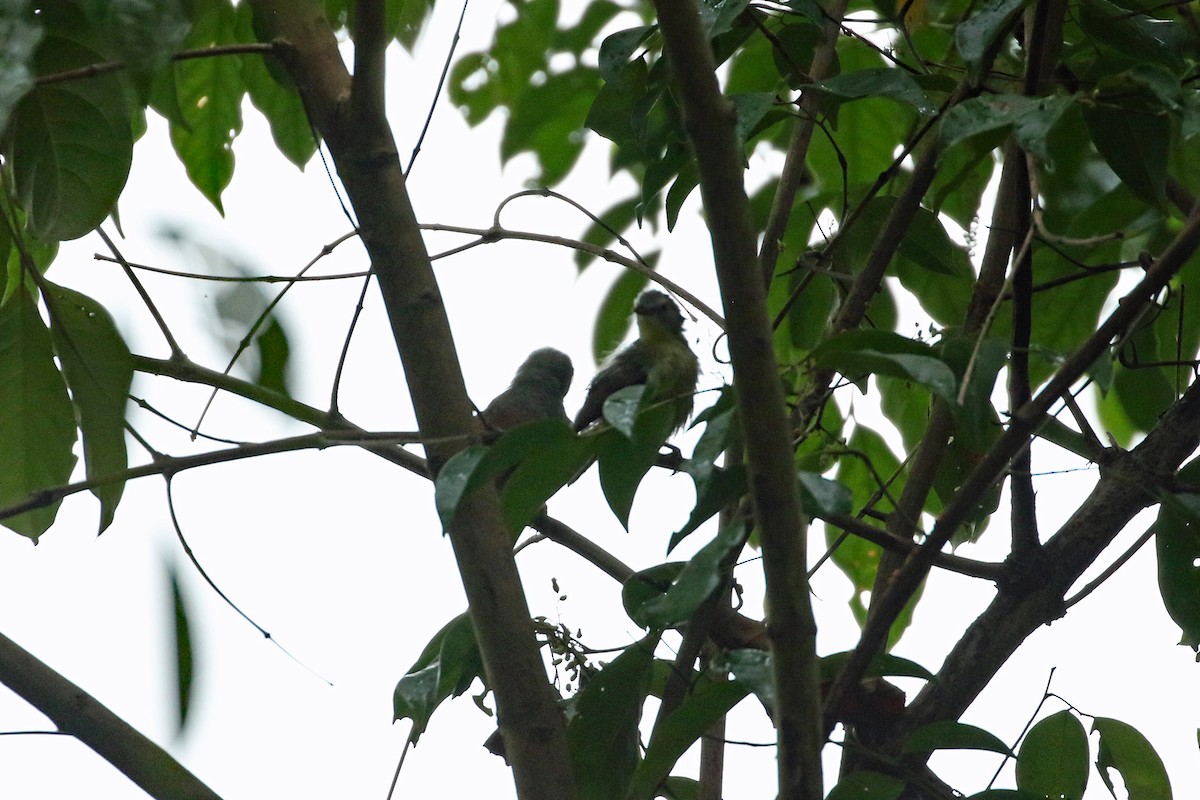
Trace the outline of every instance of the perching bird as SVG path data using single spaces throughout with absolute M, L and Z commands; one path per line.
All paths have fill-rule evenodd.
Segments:
M 558 350 L 546 347 L 533 351 L 519 367 L 510 386 L 489 403 L 480 415 L 488 430 L 503 432 L 523 424 L 543 419 L 558 419 L 570 423 L 562 402 L 571 384 L 574 372 L 570 357 Z
M 660 402 L 671 402 L 674 409 L 674 430 L 681 428 L 687 421 L 693 406 L 693 395 L 698 377 L 699 365 L 683 334 L 683 316 L 675 302 L 663 292 L 651 289 L 640 294 L 634 305 L 639 334 L 638 339 L 616 353 L 592 380 L 584 402 L 574 421 L 575 430 L 581 431 L 601 418 L 604 401 L 616 391 L 628 386 L 644 384 L 643 406 Z

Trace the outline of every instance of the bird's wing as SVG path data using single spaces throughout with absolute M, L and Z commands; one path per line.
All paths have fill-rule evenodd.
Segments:
M 610 363 L 599 371 L 590 385 L 583 404 L 574 420 L 575 430 L 581 430 L 601 418 L 603 405 L 606 399 L 615 392 L 625 387 L 646 383 L 648 376 L 644 356 L 636 341 L 616 355 Z

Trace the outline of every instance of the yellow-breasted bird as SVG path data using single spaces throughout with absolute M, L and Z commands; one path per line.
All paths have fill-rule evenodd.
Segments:
M 547 347 L 533 351 L 518 368 L 511 384 L 481 412 L 482 421 L 489 430 L 502 432 L 523 424 L 543 419 L 558 419 L 570 423 L 562 402 L 572 382 L 574 371 L 570 357 L 556 349 Z
M 660 402 L 671 402 L 674 412 L 673 430 L 677 430 L 685 424 L 692 411 L 694 393 L 699 371 L 698 360 L 689 347 L 683 333 L 683 315 L 674 301 L 663 292 L 650 288 L 639 295 L 633 307 L 637 320 L 638 338 L 613 356 L 592 380 L 583 404 L 574 421 L 575 430 L 581 431 L 601 418 L 604 401 L 616 391 L 628 386 L 644 384 L 643 407 Z

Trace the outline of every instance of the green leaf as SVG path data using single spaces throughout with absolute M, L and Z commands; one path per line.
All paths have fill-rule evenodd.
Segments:
M 1178 75 L 1186 69 L 1184 55 L 1189 45 L 1190 34 L 1177 22 L 1157 19 L 1146 13 L 1131 13 L 1128 8 L 1103 0 L 1087 0 L 1079 5 L 1078 23 L 1087 35 L 1100 49 L 1124 59 L 1161 65 Z
M 991 0 L 986 5 L 956 27 L 954 36 L 955 46 L 973 76 L 978 76 L 986 55 L 996 42 L 997 38 L 1007 32 L 1016 16 L 1028 0 Z
M 873 657 L 864 673 L 864 679 L 887 677 L 910 677 L 933 681 L 936 677 L 928 670 L 914 661 L 884 652 Z M 820 675 L 822 682 L 834 680 L 850 657 L 852 651 L 844 651 L 825 656 L 820 658 Z
M 852 379 L 867 373 L 875 373 L 914 381 L 923 384 L 952 404 L 956 403 L 956 379 L 950 368 L 936 356 L 929 346 L 885 330 L 852 330 L 835 335 L 818 345 L 810 354 L 817 365 L 834 369 Z
M 77 460 L 72 451 L 76 436 L 76 422 L 63 378 L 55 364 L 50 335 L 37 311 L 32 298 L 25 291 L 17 291 L 0 309 L 0 465 L 0 509 L 26 500 L 36 491 L 62 485 L 68 481 Z M 53 523 L 61 499 L 45 506 L 1 520 L 5 526 L 36 541 Z
M 776 705 L 774 678 L 771 654 L 767 651 L 748 649 L 740 649 L 726 652 L 718 663 L 720 667 L 729 672 L 731 677 L 757 696 L 766 709 L 774 709 Z
M 443 466 L 435 480 L 435 505 L 444 530 L 449 528 L 453 522 L 460 504 L 467 495 L 482 482 L 482 471 L 480 467 L 489 449 L 481 444 L 465 448 L 452 456 Z
M 685 566 L 687 562 L 671 562 L 654 566 L 638 572 L 625 581 L 622 587 L 622 604 L 626 612 L 632 619 L 639 608 L 655 598 L 667 592 Z
M 1126 723 L 1110 718 L 1098 717 L 1094 719 L 1092 730 L 1100 734 L 1100 739 L 1096 767 L 1109 790 L 1116 796 L 1112 780 L 1108 772 L 1111 768 L 1121 774 L 1129 800 L 1172 800 L 1172 791 L 1167 773 L 1162 761 L 1148 740 L 1136 729 Z
M 952 720 L 945 720 L 921 726 L 908 735 L 902 748 L 904 752 L 928 752 L 941 749 L 966 749 L 990 751 L 1010 756 L 1014 755 L 1005 743 L 993 734 L 978 727 Z
M 636 298 L 648 283 L 648 278 L 639 273 L 627 269 L 612 285 L 602 302 L 597 314 L 592 337 L 593 356 L 598 363 L 616 350 L 622 343 L 632 326 L 632 318 L 630 311 Z
M 506 432 L 490 448 L 483 465 L 485 474 L 500 476 L 502 509 L 507 529 L 515 536 L 543 509 L 546 503 L 558 490 L 576 477 L 590 462 L 594 454 L 595 440 L 589 437 L 579 437 L 564 420 L 544 419 L 516 427 Z
M 446 624 L 429 642 L 416 662 L 398 682 L 393 693 L 394 721 L 404 718 L 412 719 L 411 741 L 415 744 L 426 728 L 434 711 L 446 698 L 463 694 L 477 677 L 487 683 L 468 613 L 462 613 Z
M 1089 747 L 1086 732 L 1077 717 L 1065 710 L 1041 720 L 1031 728 L 1021 744 L 1016 764 L 1016 779 L 1018 787 L 1038 797 L 1057 798 L 1061 800 L 1082 800 L 1087 783 L 1089 768 Z
M 657 460 L 659 450 L 673 431 L 675 423 L 675 410 L 669 402 L 641 408 L 644 386 L 638 385 L 617 390 L 606 400 L 602 410 L 604 418 L 613 427 L 587 439 L 594 439 L 601 487 L 610 507 L 624 527 L 628 528 L 628 519 L 636 493 L 642 479 Z
M 272 54 L 249 55 L 242 60 L 242 77 L 251 101 L 267 120 L 276 146 L 285 157 L 302 170 L 316 152 L 317 144 L 313 130 L 295 87 L 281 83 L 274 76 L 282 70 L 281 64 L 273 71 L 267 65 L 277 57 Z M 248 42 L 256 40 L 251 24 L 252 8 L 251 3 L 240 3 L 236 10 L 239 32 L 238 37 Z M 422 6 L 422 2 L 406 2 L 405 5 Z
M 654 633 L 624 650 L 617 658 L 589 680 L 576 697 L 574 717 L 568 723 L 567 740 L 576 778 L 576 797 L 580 800 L 607 800 L 625 796 L 638 761 L 638 728 L 643 704 L 649 691 L 651 669 L 654 663 L 653 653 L 661 634 Z
M 1171 138 L 1171 121 L 1165 114 L 1157 115 L 1126 108 L 1086 105 L 1081 110 L 1094 145 L 1111 168 L 1138 198 L 1151 205 L 1161 205 L 1166 201 L 1165 188 Z
M 433 9 L 435 0 L 387 0 L 385 23 L 392 36 L 408 51 L 412 52 L 421 33 Z
M 824 519 L 837 514 L 850 514 L 853 508 L 853 493 L 845 486 L 833 480 L 827 479 L 815 472 L 801 471 L 797 475 L 799 488 L 805 514 L 810 517 Z
M 745 464 L 736 464 L 728 468 L 716 468 L 702 481 L 693 475 L 693 479 L 696 483 L 697 501 L 685 525 L 671 536 L 667 549 L 668 553 L 685 538 L 696 530 L 705 522 L 746 494 L 748 487 Z M 687 472 L 687 461 L 683 468 Z
M 125 437 L 125 411 L 133 374 L 133 361 L 129 350 L 106 309 L 90 297 L 46 281 L 49 293 L 45 300 L 50 313 L 53 344 L 69 388 L 82 436 L 87 479 L 93 480 L 113 477 L 127 469 L 128 459 Z M 101 504 L 99 532 L 103 532 L 112 522 L 124 488 L 124 480 L 95 486 L 91 490 Z
M 644 759 L 637 767 L 627 795 L 629 800 L 651 800 L 655 795 L 656 790 L 682 755 L 722 717 L 746 696 L 747 690 L 736 681 L 716 680 L 701 680 L 672 714 L 657 724 L 647 747 Z
M 290 344 L 286 333 L 276 317 L 271 316 L 253 341 L 258 355 L 258 364 L 257 373 L 253 379 L 256 384 L 290 397 L 291 393 L 289 386 L 289 370 Z
M 223 56 L 219 58 L 190 59 L 172 64 L 183 122 L 170 124 L 171 141 L 194 186 L 223 214 L 221 194 L 232 178 L 234 163 L 232 144 L 242 128 L 241 103 L 246 91 L 240 56 Z M 192 30 L 185 43 L 185 47 L 203 47 L 237 42 L 237 21 L 230 0 L 197 0 L 197 13 Z
M 506 162 L 518 153 L 528 151 L 537 157 L 542 173 L 530 180 L 539 184 L 552 185 L 563 180 L 582 152 L 584 141 L 583 132 L 590 107 L 600 85 L 597 70 L 584 67 L 578 67 L 566 72 L 550 74 L 541 83 L 529 86 L 514 102 L 500 144 L 501 159 Z
M 904 780 L 871 771 L 856 771 L 842 778 L 827 796 L 825 800 L 896 800 L 904 790 Z
M 462 501 L 487 481 L 498 480 L 503 514 L 508 531 L 516 536 L 540 512 L 549 498 L 577 475 L 588 464 L 594 453 L 596 437 L 578 437 L 563 420 L 545 419 L 521 425 L 506 432 L 491 446 L 474 446 L 466 448 L 450 458 L 435 479 L 435 504 L 444 527 L 449 528 Z
M 120 79 L 110 73 L 83 81 L 63 81 L 41 85 L 24 96 L 16 110 L 10 124 L 12 168 L 16 189 L 32 234 L 43 241 L 75 239 L 91 231 L 112 212 L 130 170 L 133 143 L 131 121 Z M 39 75 L 55 73 L 107 60 L 102 54 L 72 40 L 57 36 L 47 36 L 37 51 L 35 61 Z
M 1200 495 L 1186 494 L 1169 494 L 1163 496 L 1155 526 L 1159 590 L 1166 610 L 1183 632 L 1181 643 L 1194 649 L 1200 647 L 1200 569 L 1196 566 L 1200 561 Z M 1194 480 L 1198 462 L 1192 462 L 1180 472 L 1180 480 Z
M 910 106 L 923 115 L 929 115 L 937 111 L 936 107 L 910 73 L 897 68 L 880 67 L 843 74 L 811 84 L 812 87 L 842 100 L 856 100 L 871 97 L 884 97 Z
M 188 611 L 179 580 L 179 576 L 173 565 L 168 565 L 167 570 L 172 602 L 172 621 L 176 672 L 175 693 L 176 707 L 178 718 L 177 730 L 182 731 L 186 724 L 190 707 L 191 691 L 194 675 L 194 650 Z
M 689 560 L 671 586 L 665 593 L 652 598 L 633 610 L 631 617 L 636 623 L 645 628 L 661 629 L 677 627 L 687 622 L 699 607 L 723 582 L 722 564 L 729 554 L 745 545 L 746 533 L 743 525 L 731 525 L 718 532 L 714 539 L 702 548 Z
M 100 22 L 115 55 L 136 70 L 142 71 L 162 66 L 179 50 L 191 26 L 184 12 L 182 0 L 106 0 L 104 17 Z
M 1047 800 L 1044 796 L 1020 790 L 998 789 L 989 789 L 971 796 L 966 800 Z
M 32 15 L 29 0 L 7 0 L 0 4 L 0 133 L 7 129 L 10 116 L 23 96 L 34 87 L 32 64 L 34 54 L 42 38 L 43 30 L 36 16 Z
M 613 33 L 606 37 L 599 48 L 598 63 L 600 73 L 605 81 L 613 81 L 631 60 L 633 54 L 652 33 L 656 30 L 658 26 L 650 25 L 631 28 Z
M 952 107 L 942 119 L 938 128 L 944 151 L 959 143 L 977 136 L 990 135 L 994 147 L 1002 142 L 1005 135 L 1011 132 L 1020 146 L 1043 162 L 1052 163 L 1047 143 L 1049 133 L 1074 101 L 1065 96 L 1031 97 L 1001 94 L 969 99 Z

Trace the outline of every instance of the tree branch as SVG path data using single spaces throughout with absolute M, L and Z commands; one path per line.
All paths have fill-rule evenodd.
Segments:
M 408 192 L 392 133 L 373 81 L 383 82 L 382 73 L 357 76 L 369 83 L 354 88 L 324 13 L 324 3 L 314 0 L 252 0 L 301 94 L 308 116 L 324 139 L 356 215 L 360 234 L 378 281 L 420 430 L 425 438 L 430 471 L 436 474 L 447 459 L 479 434 L 465 386 L 447 314 Z M 495 693 L 500 727 L 520 798 L 566 800 L 574 795 L 574 781 L 566 742 L 565 721 L 547 677 L 495 488 L 487 485 L 461 504 L 449 534 L 469 605 L 472 622 L 487 677 Z M 368 49 L 379 33 L 362 31 Z
M 79 687 L 0 633 L 0 681 L 52 720 L 62 732 L 73 736 L 97 753 L 151 796 L 160 800 L 220 800 L 219 796 L 165 751 Z
M 735 132 L 735 113 L 718 86 L 713 57 L 694 2 L 655 0 L 660 26 L 699 174 L 703 202 L 710 228 L 718 279 L 728 326 L 729 344 L 751 491 L 762 544 L 777 702 L 775 713 L 778 744 L 780 800 L 818 800 L 823 794 L 820 756 L 824 737 L 819 727 L 820 711 L 814 621 L 807 582 L 805 544 L 806 529 L 795 481 L 784 399 L 774 356 L 765 297 L 742 175 L 743 154 Z

